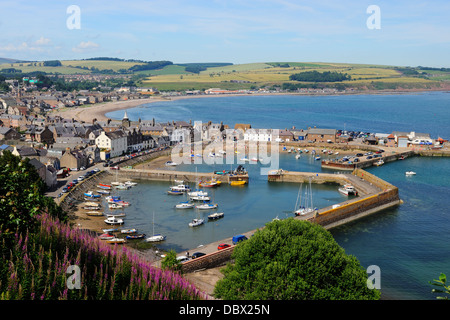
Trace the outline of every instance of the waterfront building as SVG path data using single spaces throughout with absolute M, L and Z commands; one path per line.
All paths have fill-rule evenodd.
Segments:
M 307 139 L 308 141 L 321 142 L 330 142 L 335 143 L 336 141 L 336 136 L 337 130 L 335 129 L 330 129 L 312 128 L 308 128 L 307 135 Z
M 107 132 L 103 131 L 95 140 L 95 144 L 102 150 L 108 150 L 110 157 L 115 157 L 123 155 L 127 151 L 128 147 L 127 142 L 127 135 L 121 130 L 115 130 L 117 131 Z M 106 156 L 101 153 L 102 160 L 106 160 Z

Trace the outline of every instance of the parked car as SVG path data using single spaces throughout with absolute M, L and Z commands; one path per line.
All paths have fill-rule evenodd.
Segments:
M 193 258 L 191 259 L 193 259 L 206 255 L 205 253 L 200 252 L 196 252 L 194 253 L 193 253 L 191 257 Z
M 231 245 L 223 243 L 221 243 L 220 245 L 219 243 L 218 250 L 220 250 L 230 247 Z
M 83 181 L 85 178 L 85 176 L 81 175 L 83 176 L 78 177 L 78 181 Z
M 356 157 L 361 157 L 364 155 L 362 153 L 358 153 L 357 152 Z
M 81 170 L 85 170 L 86 169 L 83 165 L 80 169 Z
M 119 170 L 119 166 L 114 166 L 109 168 L 112 170 Z
M 176 259 L 181 262 L 181 263 L 189 260 L 189 259 L 188 257 L 183 255 L 184 256 L 178 256 Z
M 78 171 L 78 168 L 70 168 L 70 171 Z
M 94 168 L 93 170 L 94 172 L 98 172 L 101 170 L 98 168 Z
M 233 246 L 234 244 L 235 246 L 238 242 L 243 241 L 249 239 L 246 236 L 242 235 L 236 235 L 238 236 L 234 236 L 232 239 Z

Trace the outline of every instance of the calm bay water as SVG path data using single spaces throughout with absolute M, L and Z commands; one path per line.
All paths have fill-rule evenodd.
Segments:
M 356 256 L 363 266 L 378 265 L 381 270 L 382 297 L 386 299 L 435 299 L 436 295 L 431 293 L 432 286 L 428 282 L 438 277 L 441 272 L 450 275 L 450 245 L 448 233 L 450 226 L 450 158 L 414 157 L 366 170 L 399 187 L 402 205 L 364 219 L 330 230 L 336 240 L 349 254 Z M 154 118 L 158 121 L 185 120 L 223 122 L 233 127 L 235 123 L 251 123 L 254 128 L 282 128 L 294 126 L 301 128 L 312 126 L 376 132 L 411 131 L 430 133 L 432 137 L 450 138 L 450 97 L 446 92 L 403 95 L 376 95 L 317 97 L 283 96 L 255 97 L 251 96 L 204 99 L 190 99 L 151 104 L 126 111 L 132 120 Z M 151 234 L 154 225 L 155 233 L 164 233 L 168 239 L 159 246 L 163 249 L 174 249 L 179 252 L 258 228 L 276 217 L 283 218 L 292 215 L 299 188 L 298 184 L 267 183 L 267 177 L 259 174 L 260 164 L 244 164 L 250 175 L 250 184 L 245 187 L 233 187 L 224 185 L 214 190 L 213 198 L 219 205 L 218 212 L 225 212 L 225 218 L 212 222 L 208 222 L 197 228 L 189 228 L 188 223 L 195 217 L 206 217 L 208 213 L 195 210 L 178 210 L 173 207 L 183 199 L 165 194 L 171 183 L 140 181 L 139 185 L 128 191 L 120 191 L 123 198 L 133 204 L 127 210 L 126 226 L 138 228 L 140 232 Z M 297 161 L 292 154 L 280 154 L 280 167 L 287 170 L 321 172 L 320 162 L 304 154 Z M 343 201 L 347 198 L 339 194 L 335 186 L 325 185 L 313 185 L 314 207 L 323 207 Z M 230 165 L 181 165 L 176 169 L 203 172 L 230 169 Z M 123 115 L 123 110 L 108 115 L 119 120 Z M 404 173 L 410 170 L 417 172 L 416 176 L 406 177 Z

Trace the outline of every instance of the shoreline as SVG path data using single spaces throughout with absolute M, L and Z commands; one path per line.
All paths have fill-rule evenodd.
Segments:
M 106 114 L 114 111 L 130 109 L 145 104 L 157 102 L 172 101 L 187 99 L 209 98 L 226 97 L 253 96 L 276 96 L 280 95 L 307 96 L 328 96 L 351 95 L 383 95 L 412 94 L 416 94 L 428 92 L 445 92 L 449 90 L 445 88 L 436 89 L 418 90 L 417 89 L 411 90 L 377 91 L 370 90 L 354 92 L 334 93 L 255 93 L 247 94 L 243 93 L 239 94 L 234 93 L 226 94 L 211 94 L 193 95 L 171 96 L 166 97 L 160 96 L 149 98 L 126 100 L 111 102 L 101 103 L 85 106 L 71 108 L 67 108 L 61 111 L 59 110 L 53 113 L 53 115 L 62 117 L 66 119 L 73 119 L 82 122 L 91 122 L 95 119 L 98 121 L 105 121 L 109 119 Z M 110 119 L 114 121 L 118 119 Z

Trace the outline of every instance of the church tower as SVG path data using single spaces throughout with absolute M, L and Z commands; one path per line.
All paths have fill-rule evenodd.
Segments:
M 128 117 L 127 114 L 126 110 L 123 118 L 122 121 L 122 126 L 128 128 L 130 127 L 131 122 Z

